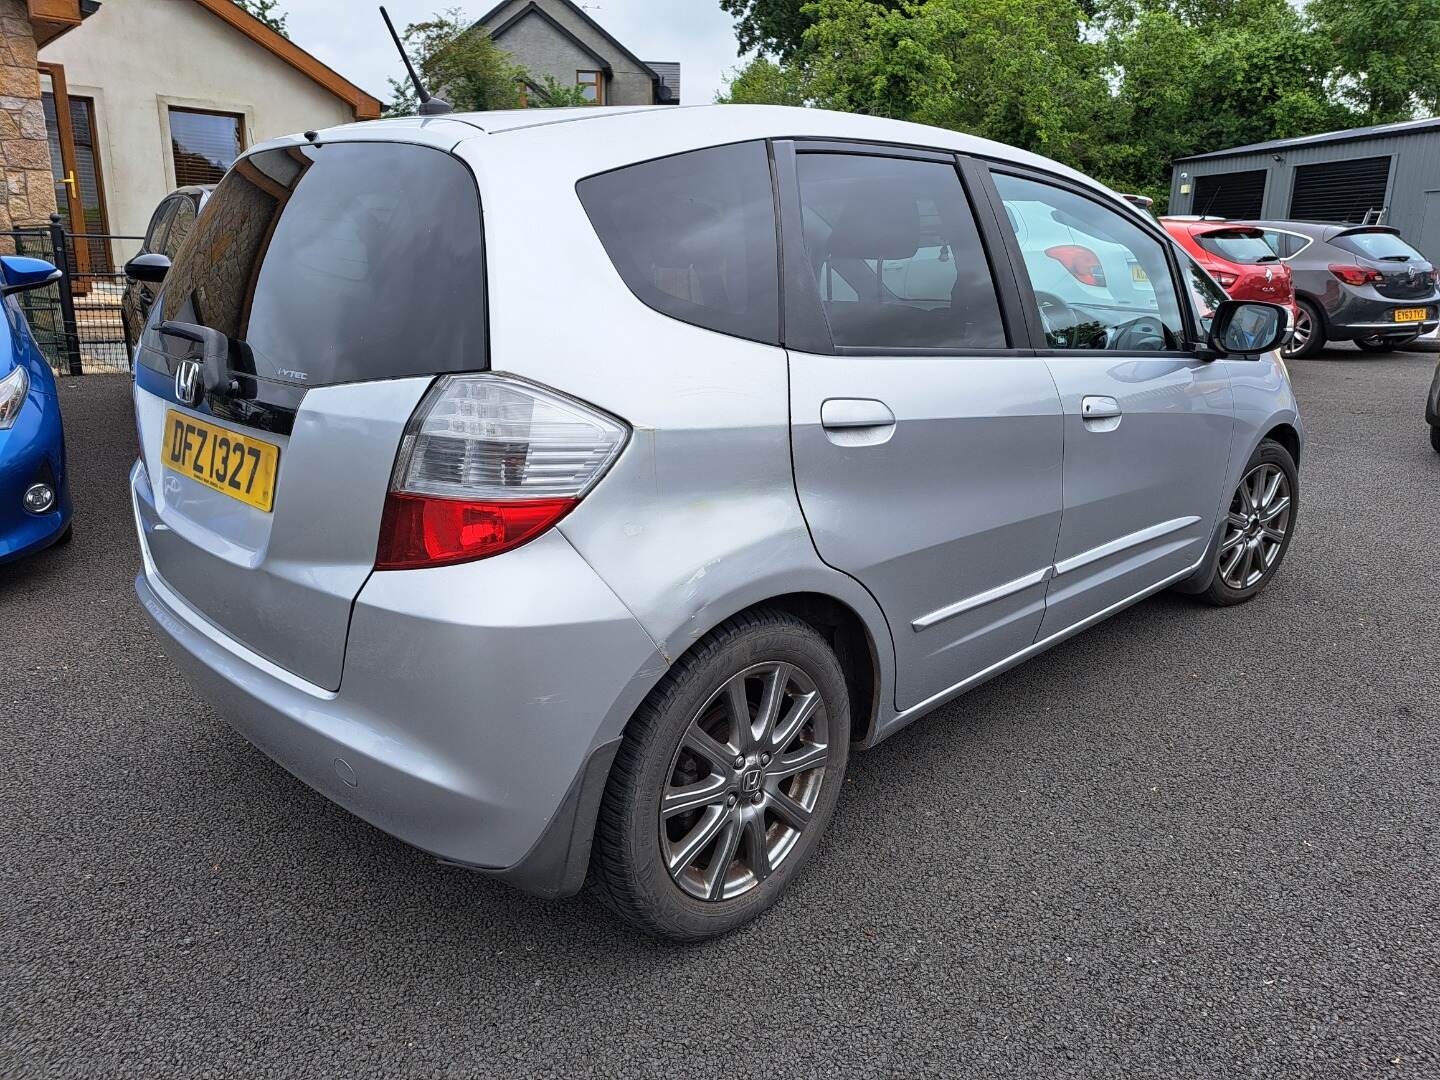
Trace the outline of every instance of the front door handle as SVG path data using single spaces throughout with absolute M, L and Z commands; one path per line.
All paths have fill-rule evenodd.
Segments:
M 1087 421 L 1117 418 L 1122 415 L 1122 411 L 1117 400 L 1113 397 L 1092 395 L 1083 397 L 1081 404 L 1081 418 Z
M 883 402 L 872 399 L 836 398 L 824 401 L 821 407 L 821 425 L 828 430 L 863 428 L 893 427 L 896 421 L 893 412 Z

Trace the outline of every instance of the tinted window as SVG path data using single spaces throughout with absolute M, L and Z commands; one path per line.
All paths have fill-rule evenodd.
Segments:
M 1423 256 L 1394 233 L 1379 231 L 1375 232 L 1350 233 L 1335 237 L 1329 242 L 1335 247 L 1375 260 L 1408 261 L 1423 261 Z
M 1278 257 L 1261 234 L 1233 231 L 1205 233 L 1196 237 L 1199 246 L 1223 259 L 1239 264 L 1253 264 L 1278 261 Z
M 147 228 L 143 245 L 143 250 L 147 252 L 158 252 L 164 233 L 164 227 L 175 210 L 176 200 L 172 198 L 167 198 L 158 205 Z
M 1044 183 L 999 173 L 993 177 L 1022 252 L 1051 349 L 1108 349 L 1126 351 L 1181 349 L 1184 337 L 1177 293 L 1162 243 L 1121 214 L 1073 192 Z
M 1180 255 L 1186 271 L 1187 283 L 1195 310 L 1202 332 L 1208 334 L 1211 319 L 1219 304 L 1228 298 L 1228 294 L 1192 257 L 1182 251 Z
M 768 158 L 763 142 L 752 142 L 696 151 L 619 169 L 581 181 L 576 189 L 591 222 L 621 278 L 640 300 L 666 315 L 716 331 L 770 343 L 779 341 L 779 295 L 775 217 Z
M 407 375 L 473 370 L 485 368 L 481 229 L 477 190 L 466 167 L 446 153 L 418 146 L 375 143 L 293 147 L 262 152 L 239 162 L 215 189 L 169 274 L 154 319 L 178 320 L 217 329 L 231 339 L 231 370 L 311 386 Z M 151 350 L 185 346 L 150 329 L 145 336 L 144 362 L 167 371 L 165 357 Z
M 163 253 L 174 260 L 183 243 L 190 234 L 197 219 L 197 213 L 191 198 L 181 197 L 175 200 L 175 209 L 162 249 Z
M 836 346 L 920 348 L 1004 348 L 1007 344 L 993 282 L 968 201 L 954 166 L 945 163 L 842 154 L 801 154 L 797 163 L 806 247 Z

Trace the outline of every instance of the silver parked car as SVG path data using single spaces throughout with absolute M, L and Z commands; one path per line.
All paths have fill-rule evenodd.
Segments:
M 1277 346 L 1286 328 L 1284 308 L 1229 300 L 1143 213 L 1074 171 L 1034 155 L 960 134 L 876 118 L 765 107 L 520 112 L 373 122 L 256 146 L 220 182 L 167 275 L 138 346 L 134 395 L 142 452 L 130 478 L 144 568 L 135 585 L 160 642 L 200 693 L 249 740 L 324 795 L 412 845 L 547 896 L 590 888 L 621 916 L 650 933 L 691 940 L 730 930 L 769 907 L 805 864 L 836 807 L 848 757 L 996 674 L 1158 590 L 1174 585 L 1224 605 L 1252 599 L 1277 572 L 1296 523 L 1302 426 Z

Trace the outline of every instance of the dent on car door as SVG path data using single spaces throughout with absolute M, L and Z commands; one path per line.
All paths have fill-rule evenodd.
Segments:
M 1168 241 L 1082 191 L 1046 178 L 994 170 L 994 189 L 1011 219 L 1034 223 L 1030 238 L 1015 232 L 1015 253 L 1028 278 L 1027 299 L 1033 326 L 1047 346 L 1045 360 L 1059 391 L 1064 414 L 1064 487 L 1063 514 L 1041 638 L 1107 611 L 1195 567 L 1203 557 L 1216 521 L 1234 423 L 1233 398 L 1226 368 L 1205 362 L 1194 351 Z
M 820 557 L 863 582 L 890 620 L 897 661 L 896 706 L 902 710 L 922 703 L 1031 645 L 1043 614 L 1045 583 L 1059 526 L 1061 430 L 1059 398 L 1043 362 L 1013 345 L 972 204 L 953 158 L 937 156 L 887 157 L 872 153 L 797 152 L 784 143 L 776 149 L 784 233 L 793 448 L 797 490 Z

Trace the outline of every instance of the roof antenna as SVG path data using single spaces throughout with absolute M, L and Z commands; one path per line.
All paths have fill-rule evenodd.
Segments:
M 416 89 L 419 102 L 418 113 L 423 116 L 445 115 L 453 112 L 453 107 L 447 102 L 430 94 L 426 89 L 415 70 L 398 34 L 384 6 L 380 5 L 379 10 L 402 58 L 410 78 Z

